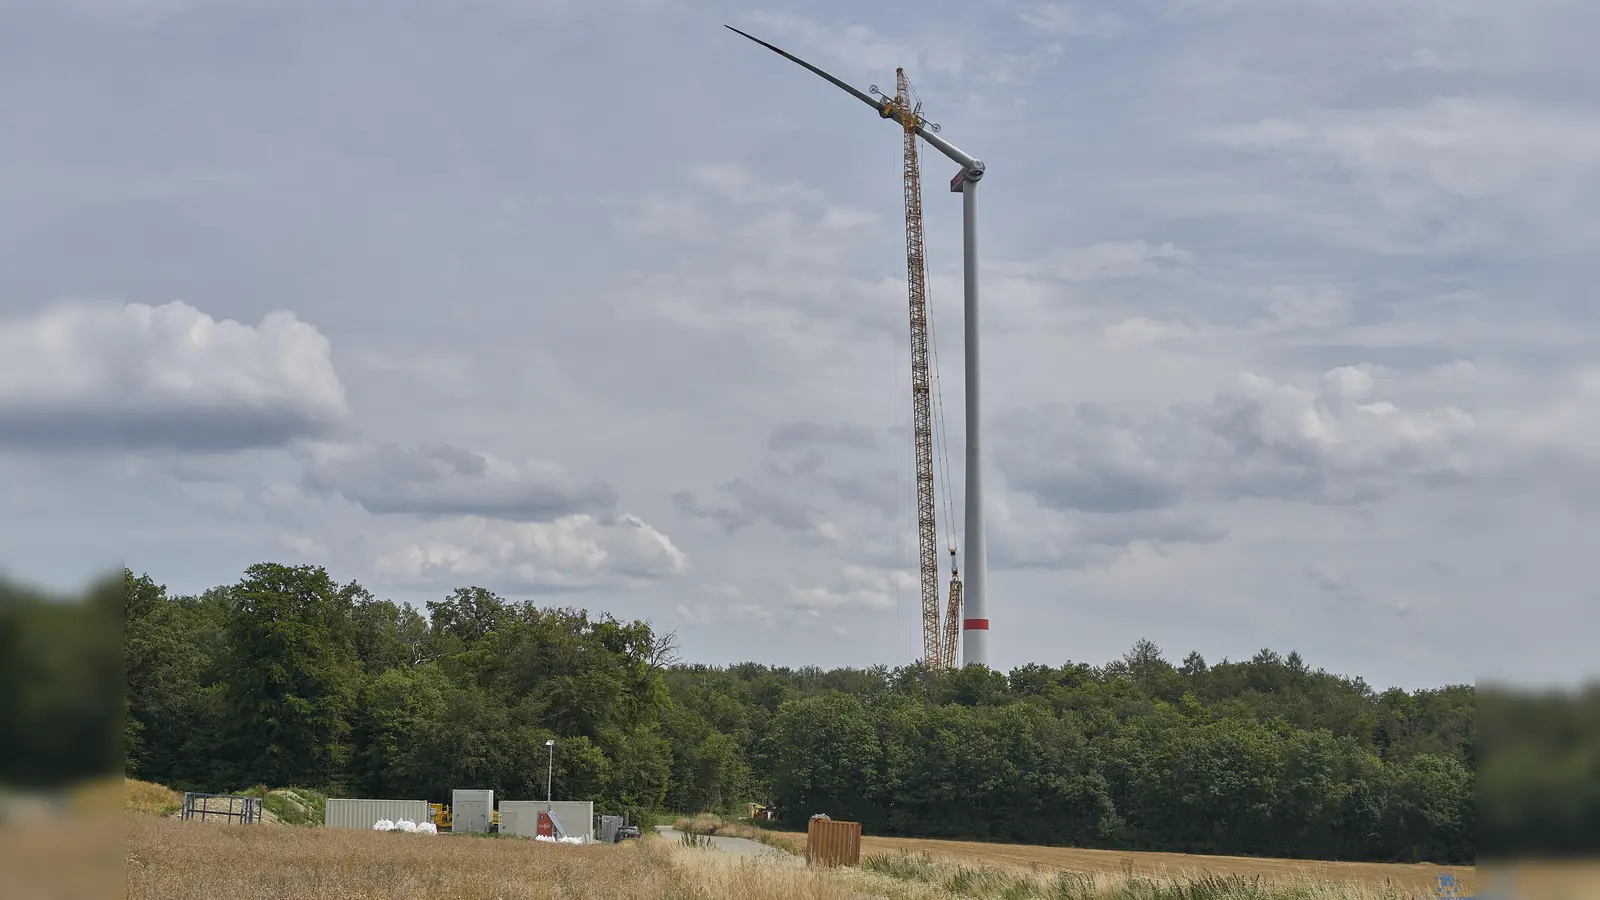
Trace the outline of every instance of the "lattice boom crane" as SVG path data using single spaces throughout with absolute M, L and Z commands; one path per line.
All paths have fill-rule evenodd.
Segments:
M 903 126 L 903 178 L 909 306 L 915 475 L 917 502 L 918 556 L 925 664 L 934 669 L 951 668 L 956 662 L 956 636 L 959 632 L 960 583 L 952 545 L 952 577 L 948 619 L 941 628 L 937 516 L 935 489 L 932 388 L 918 134 L 918 128 L 925 125 L 919 104 L 913 102 L 909 83 L 903 68 L 897 68 L 895 97 L 881 97 L 880 116 L 897 119 Z

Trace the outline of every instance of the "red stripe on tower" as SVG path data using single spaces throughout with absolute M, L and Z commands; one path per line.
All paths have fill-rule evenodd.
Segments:
M 986 618 L 970 618 L 963 621 L 963 630 L 989 630 L 989 620 Z

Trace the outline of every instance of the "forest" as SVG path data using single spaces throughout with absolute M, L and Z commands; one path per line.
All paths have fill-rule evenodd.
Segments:
M 127 774 L 185 789 L 225 791 L 256 785 L 312 787 L 334 795 L 447 799 L 452 787 L 486 787 L 509 799 L 544 796 L 547 738 L 555 738 L 554 781 L 556 796 L 593 798 L 600 810 L 643 816 L 657 812 L 736 811 L 746 800 L 772 804 L 789 824 L 817 813 L 860 821 L 869 833 L 1137 849 L 1338 859 L 1461 862 L 1475 857 L 1475 690 L 1466 684 L 1408 693 L 1313 669 L 1296 654 L 1263 650 L 1248 661 L 1208 663 L 1194 652 L 1175 665 L 1146 640 L 1109 664 L 1026 665 L 1006 674 L 978 667 L 938 674 L 916 665 L 833 670 L 681 664 L 672 634 L 571 608 L 545 608 L 468 586 L 419 608 L 378 598 L 355 582 L 340 584 L 321 567 L 265 563 L 251 566 L 238 581 L 194 596 L 173 595 L 149 577 L 124 570 L 125 699 L 121 738 Z

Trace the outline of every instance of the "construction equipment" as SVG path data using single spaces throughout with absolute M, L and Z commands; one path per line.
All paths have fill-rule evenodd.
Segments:
M 926 276 L 917 129 L 922 123 L 919 104 L 913 104 L 910 87 L 903 68 L 896 69 L 896 92 L 893 98 L 882 95 L 874 85 L 868 90 L 884 100 L 879 115 L 899 119 L 904 130 L 903 176 L 912 376 L 911 380 L 917 513 L 919 578 L 923 624 L 924 662 L 933 669 L 948 668 L 954 661 L 953 642 L 948 642 L 941 636 L 937 517 L 934 477 L 932 378 L 930 371 Z
M 440 831 L 453 831 L 453 818 L 451 805 L 438 803 L 428 803 L 430 813 L 429 818 Z M 500 823 L 500 817 L 498 809 L 491 812 L 490 821 L 493 826 L 490 830 L 497 830 Z
M 924 120 L 903 69 L 897 69 L 896 96 L 886 96 L 873 85 L 870 96 L 776 46 L 730 26 L 724 27 L 794 62 L 874 108 L 881 118 L 897 120 L 904 132 L 904 187 L 907 227 L 907 256 L 912 338 L 914 432 L 918 497 L 919 568 L 922 606 L 925 666 L 939 671 L 956 665 L 955 635 L 965 633 L 964 654 L 967 664 L 987 664 L 986 561 L 980 440 L 976 190 L 986 170 L 984 163 L 938 136 L 939 125 Z M 966 417 L 965 529 L 967 581 L 964 585 L 952 559 L 951 594 L 945 623 L 941 624 L 938 597 L 937 528 L 933 487 L 933 411 L 937 397 L 936 366 L 929 366 L 929 351 L 935 346 L 927 319 L 927 298 L 921 210 L 921 185 L 917 141 L 919 137 L 962 168 L 950 182 L 951 191 L 963 194 L 963 286 Z

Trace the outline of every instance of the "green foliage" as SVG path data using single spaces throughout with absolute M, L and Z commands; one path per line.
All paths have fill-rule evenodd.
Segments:
M 1263 650 L 1248 661 L 1211 664 L 1194 652 L 1175 667 L 1147 640 L 1105 666 L 1030 664 L 1005 675 L 979 666 L 941 674 L 917 665 L 833 670 L 672 664 L 673 640 L 644 624 L 509 601 L 479 587 L 459 589 L 419 610 L 375 598 L 358 584 L 339 585 L 320 567 L 262 564 L 249 568 L 237 584 L 179 598 L 146 577 L 126 572 L 126 695 L 123 729 L 129 772 L 182 789 L 217 790 L 240 784 L 306 785 L 349 796 L 417 797 L 446 802 L 455 787 L 492 787 L 501 798 L 544 798 L 548 739 L 555 738 L 554 795 L 594 799 L 598 810 L 647 824 L 660 808 L 743 816 L 747 800 L 771 804 L 791 827 L 818 813 L 862 822 L 869 833 L 1137 849 L 1377 860 L 1471 861 L 1476 849 L 1475 692 L 1471 686 L 1377 693 L 1363 682 L 1312 669 L 1297 655 Z M 0 630 L 0 645 L 17 647 L 15 634 Z M 275 803 L 302 816 L 286 792 Z
M 644 625 L 513 603 L 480 588 L 459 590 L 421 612 L 376 598 L 356 583 L 340 586 L 321 567 L 260 564 L 248 569 L 239 583 L 194 597 L 175 597 L 147 577 L 124 571 L 128 603 L 125 629 L 127 698 L 122 731 L 139 742 L 126 761 L 128 773 L 183 789 L 221 791 L 238 784 L 315 785 L 317 790 L 260 791 L 268 809 L 288 822 L 320 822 L 325 795 L 418 797 L 446 803 L 455 787 L 486 787 L 509 799 L 546 796 L 547 738 L 557 740 L 552 779 L 556 796 L 594 798 L 598 810 L 644 821 L 662 804 L 679 749 L 662 734 L 660 721 L 672 704 L 663 677 L 672 642 Z M 710 743 L 737 759 L 740 748 L 721 736 Z

